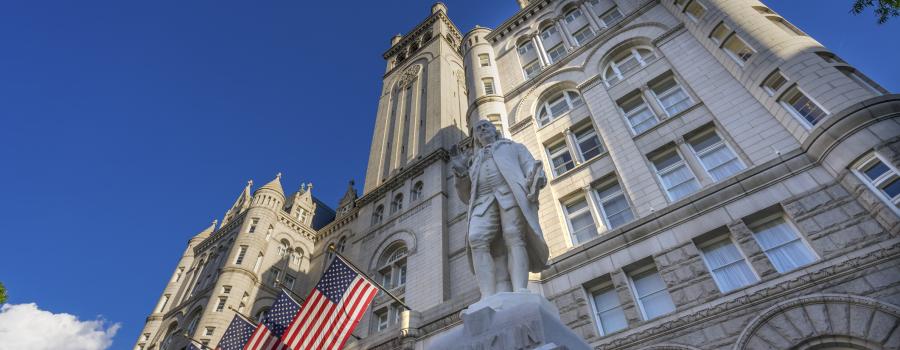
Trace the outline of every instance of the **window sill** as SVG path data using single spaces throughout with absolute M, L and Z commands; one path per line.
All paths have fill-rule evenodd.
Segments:
M 557 183 L 565 178 L 570 176 L 575 173 L 587 167 L 591 164 L 595 162 L 599 159 L 606 157 L 608 155 L 608 151 L 604 150 L 603 152 L 577 165 L 571 169 L 561 174 L 554 176 L 554 178 L 550 180 L 550 184 L 552 185 Z

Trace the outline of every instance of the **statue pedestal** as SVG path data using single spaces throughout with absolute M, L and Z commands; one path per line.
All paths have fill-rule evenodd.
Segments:
M 558 311 L 549 301 L 539 294 L 523 292 L 504 292 L 489 297 L 472 305 L 460 313 L 464 324 L 455 327 L 436 337 L 426 345 L 426 349 L 449 350 L 482 350 L 497 349 L 508 350 L 529 349 L 552 350 L 586 350 L 591 349 L 583 340 L 561 322 Z

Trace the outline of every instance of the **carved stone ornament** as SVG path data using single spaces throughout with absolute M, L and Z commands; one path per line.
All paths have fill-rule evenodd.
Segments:
M 400 75 L 399 85 L 402 89 L 407 86 L 416 80 L 421 70 L 421 65 L 415 65 L 410 67 Z

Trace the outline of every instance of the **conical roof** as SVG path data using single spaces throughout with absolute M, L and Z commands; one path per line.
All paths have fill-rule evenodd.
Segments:
M 283 196 L 284 196 L 284 192 L 280 181 L 281 175 L 280 171 L 273 180 L 263 186 L 258 190 L 257 191 L 265 189 L 267 189 L 275 191 Z

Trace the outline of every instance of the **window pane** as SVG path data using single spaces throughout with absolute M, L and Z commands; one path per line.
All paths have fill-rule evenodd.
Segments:
M 784 101 L 788 104 L 789 108 L 793 109 L 798 115 L 807 121 L 812 125 L 815 125 L 819 121 L 828 115 L 822 110 L 795 86 L 792 86 L 785 95 L 786 97 Z
M 691 101 L 689 97 L 681 87 L 676 84 L 674 78 L 666 79 L 666 85 L 670 85 L 665 90 L 658 92 L 654 90 L 656 93 L 661 105 L 665 109 L 669 116 L 673 116 L 682 111 L 687 109 L 691 105 Z M 659 90 L 662 90 L 663 86 L 659 86 Z
M 634 278 L 633 281 L 638 299 L 645 313 L 646 319 L 652 319 L 676 310 L 670 296 L 666 289 L 665 285 L 656 270 L 638 277 Z
M 600 324 L 601 329 L 605 335 L 627 327 L 627 321 L 619 302 L 618 297 L 614 289 L 610 289 L 606 291 L 594 294 L 594 299 L 596 310 Z
M 566 54 L 566 50 L 564 46 L 561 44 L 553 48 L 548 51 L 547 54 L 551 64 L 555 62 Z
M 637 58 L 633 55 L 629 55 L 621 61 L 617 63 L 617 66 L 622 75 L 624 75 L 633 70 L 640 67 L 640 63 Z
M 651 110 L 644 105 L 639 109 L 634 111 L 634 113 L 629 115 L 628 118 L 635 132 L 636 133 L 640 133 L 649 129 L 657 124 L 657 120 Z
M 599 138 L 594 130 L 590 128 L 588 128 L 576 134 L 576 139 L 580 150 L 584 159 L 587 160 L 599 155 L 603 150 L 603 148 Z
M 723 292 L 728 291 L 748 285 L 757 280 L 755 276 L 744 258 L 731 240 L 727 239 L 715 244 L 707 247 L 702 250 L 704 256 L 718 285 Z
M 888 171 L 888 167 L 884 163 L 879 160 L 872 166 L 864 172 L 871 180 L 875 180 L 883 174 Z
M 524 70 L 526 79 L 529 79 L 539 73 L 541 68 L 539 62 L 535 61 L 528 64 L 523 68 Z
M 565 143 L 560 143 L 550 149 L 551 161 L 553 164 L 554 170 L 557 175 L 561 174 L 575 167 L 571 156 L 567 148 Z
M 697 1 L 693 1 L 686 7 L 685 11 L 692 19 L 696 21 L 702 18 L 706 11 L 704 7 Z
M 724 45 L 725 50 L 729 52 L 739 60 L 744 62 L 748 61 L 754 52 L 741 38 L 736 35 L 732 35 L 726 42 Z
M 814 261 L 815 257 L 809 249 L 802 241 L 798 235 L 783 218 L 779 218 L 754 228 L 754 236 L 778 272 L 782 273 L 793 270 Z
M 724 23 L 721 23 L 715 27 L 710 37 L 717 43 L 721 43 L 730 32 L 730 28 Z
M 595 34 L 592 29 L 588 25 L 586 27 L 578 31 L 574 34 L 574 38 L 575 38 L 578 45 L 583 45 L 595 36 Z
M 882 188 L 889 198 L 894 198 L 900 195 L 900 179 L 895 179 Z
M 623 19 L 623 15 L 619 11 L 617 8 L 613 8 L 613 9 L 601 15 L 601 20 L 608 26 L 612 26 L 617 23 Z
M 653 162 L 657 170 L 662 170 L 680 162 L 681 162 L 681 158 L 677 152 L 671 151 L 666 154 L 655 159 Z
M 576 244 L 585 242 L 596 236 L 597 236 L 597 230 L 586 201 L 583 198 L 575 202 L 566 205 L 566 210 L 572 230 L 573 239 Z

